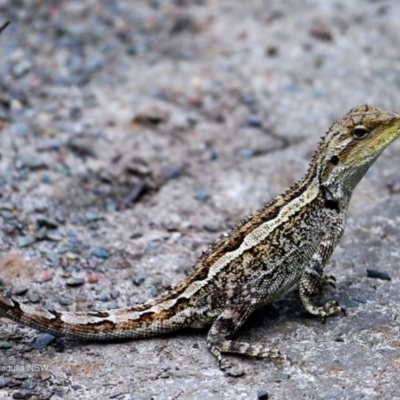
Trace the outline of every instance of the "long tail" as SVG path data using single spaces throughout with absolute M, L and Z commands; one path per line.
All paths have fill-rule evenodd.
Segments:
M 115 310 L 79 312 L 65 312 L 51 311 L 27 305 L 5 296 L 0 293 L 0 316 L 6 317 L 24 325 L 58 336 L 65 336 L 71 338 L 87 340 L 109 340 L 142 338 L 154 336 L 175 330 L 189 324 L 188 320 L 185 316 L 185 310 L 173 301 L 163 301 L 157 299 L 142 305 Z

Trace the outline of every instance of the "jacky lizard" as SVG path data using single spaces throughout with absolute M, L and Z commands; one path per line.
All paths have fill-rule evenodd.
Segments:
M 189 274 L 168 291 L 142 305 L 116 310 L 77 312 L 52 311 L 33 307 L 0 294 L 0 315 L 40 330 L 73 338 L 92 340 L 105 340 L 150 337 L 186 327 L 200 328 L 210 326 L 207 338 L 208 347 L 221 364 L 221 353 L 232 353 L 265 358 L 280 358 L 278 351 L 260 344 L 250 344 L 230 339 L 254 310 L 276 299 L 284 292 L 297 283 L 302 304 L 309 313 L 324 318 L 342 311 L 338 303 L 331 300 L 321 307 L 312 304 L 312 296 L 323 280 L 323 270 L 344 231 L 349 204 L 353 190 L 369 168 L 387 146 L 400 135 L 400 115 L 369 105 L 353 107 L 348 114 L 334 123 L 320 143 L 305 177 L 291 188 L 242 222 L 228 233 L 221 236 L 198 258 Z

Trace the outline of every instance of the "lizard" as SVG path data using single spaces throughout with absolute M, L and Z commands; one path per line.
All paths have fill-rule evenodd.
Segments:
M 400 114 L 387 111 L 371 105 L 364 104 L 353 108 L 342 118 L 335 122 L 321 140 L 304 177 L 290 188 L 237 225 L 228 233 L 222 235 L 201 254 L 188 274 L 168 291 L 143 304 L 115 310 L 73 312 L 48 310 L 22 303 L 5 294 L 0 294 L 0 315 L 39 330 L 76 339 L 87 340 L 139 339 L 159 335 L 186 327 L 199 328 L 208 328 L 207 345 L 222 369 L 222 354 L 231 353 L 262 358 L 276 359 L 283 357 L 278 350 L 259 343 L 252 344 L 231 338 L 254 310 L 275 300 L 297 283 L 301 303 L 307 312 L 315 316 L 325 318 L 345 310 L 335 301 L 329 301 L 320 307 L 314 304 L 313 295 L 327 277 L 322 273 L 344 232 L 349 204 L 354 188 L 386 147 L 400 135 Z

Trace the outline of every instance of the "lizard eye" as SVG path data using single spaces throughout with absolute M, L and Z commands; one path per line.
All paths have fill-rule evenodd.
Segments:
M 367 128 L 363 125 L 358 125 L 356 126 L 355 126 L 352 133 L 354 138 L 357 139 L 364 139 L 369 133 L 370 132 L 368 128 Z

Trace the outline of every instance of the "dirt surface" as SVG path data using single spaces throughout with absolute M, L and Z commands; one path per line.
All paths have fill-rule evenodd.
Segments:
M 301 177 L 320 138 L 332 123 L 355 105 L 367 102 L 400 112 L 400 1 L 333 1 L 243 1 L 223 0 L 76 1 L 0 0 L 1 22 L 12 21 L 0 37 L 0 219 L 0 282 L 22 300 L 48 307 L 74 310 L 115 308 L 143 302 L 182 278 L 208 243 Z M 84 343 L 58 339 L 47 345 L 39 332 L 0 319 L 0 399 L 16 398 L 89 399 L 266 399 L 323 399 L 400 399 L 399 356 L 400 252 L 400 188 L 399 167 L 400 141 L 387 150 L 354 192 L 347 230 L 331 261 L 328 272 L 337 276 L 337 288 L 325 289 L 319 301 L 335 299 L 348 308 L 348 316 L 331 318 L 324 324 L 304 313 L 295 291 L 254 314 L 238 335 L 249 341 L 271 343 L 293 360 L 284 364 L 248 359 L 233 359 L 244 374 L 239 377 L 224 376 L 206 346 L 206 331 L 187 331 L 155 339 L 112 344 Z M 391 280 L 367 278 L 367 268 L 387 273 Z

